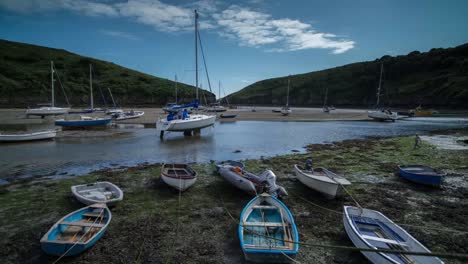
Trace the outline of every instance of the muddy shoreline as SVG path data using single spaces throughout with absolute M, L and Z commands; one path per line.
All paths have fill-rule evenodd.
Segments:
M 120 186 L 125 193 L 124 200 L 112 209 L 113 219 L 106 233 L 98 243 L 87 251 L 76 257 L 62 259 L 61 263 L 244 263 L 243 256 L 237 236 L 237 220 L 243 207 L 252 197 L 235 188 L 213 173 L 214 164 L 210 163 L 193 165 L 200 174 L 197 183 L 190 189 L 182 194 L 179 208 L 178 193 L 159 181 L 160 165 L 156 164 L 113 170 L 100 170 L 84 176 L 61 179 L 32 179 L 14 183 L 0 187 L 0 259 L 2 263 L 50 263 L 57 259 L 41 253 L 39 239 L 62 216 L 83 206 L 71 197 L 70 185 L 101 180 L 111 181 Z M 308 153 L 287 155 L 245 161 L 248 170 L 257 173 L 269 168 L 278 176 L 278 183 L 284 186 L 290 195 L 283 199 L 294 215 L 301 242 L 353 246 L 344 230 L 340 213 L 343 205 L 355 205 L 350 196 L 343 196 L 333 200 L 328 200 L 300 183 L 293 176 L 292 165 L 313 157 L 315 165 L 325 167 L 345 175 L 353 184 L 348 189 L 355 199 L 364 207 L 381 211 L 397 223 L 410 224 L 404 228 L 432 251 L 445 252 L 468 253 L 468 243 L 465 233 L 449 232 L 437 230 L 443 228 L 468 232 L 468 183 L 467 150 L 440 150 L 424 142 L 420 148 L 413 150 L 414 137 L 398 137 L 394 138 L 373 138 L 362 140 L 350 140 L 336 143 L 308 145 Z M 426 164 L 448 172 L 446 185 L 441 190 L 409 183 L 396 175 L 396 165 L 401 163 Z M 302 263 L 366 263 L 366 259 L 359 253 L 301 246 L 297 260 Z M 443 259 L 447 263 L 463 263 L 454 259 Z M 446 133 L 467 134 L 466 129 Z M 313 203 L 334 211 L 335 213 L 318 208 Z M 230 219 L 227 210 L 233 215 L 235 220 Z M 426 229 L 417 226 L 431 227 Z

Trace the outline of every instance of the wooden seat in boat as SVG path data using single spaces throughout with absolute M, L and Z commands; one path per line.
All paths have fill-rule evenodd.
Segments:
M 256 226 L 273 227 L 283 227 L 283 225 L 282 223 L 274 222 L 244 222 L 243 225 L 246 226 Z
M 64 225 L 73 226 L 90 227 L 94 227 L 101 228 L 105 226 L 105 224 L 98 224 L 94 223 L 80 222 L 79 221 L 75 222 L 68 222 L 64 221 L 59 224 Z
M 258 205 L 252 206 L 253 209 L 278 209 L 278 207 L 274 206 Z

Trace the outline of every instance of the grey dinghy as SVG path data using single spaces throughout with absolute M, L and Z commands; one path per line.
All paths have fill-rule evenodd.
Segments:
M 97 182 L 92 184 L 76 185 L 71 187 L 71 191 L 77 200 L 87 205 L 98 203 L 104 203 L 108 205 L 108 206 L 113 205 L 123 199 L 123 193 L 121 189 L 115 185 L 109 182 Z

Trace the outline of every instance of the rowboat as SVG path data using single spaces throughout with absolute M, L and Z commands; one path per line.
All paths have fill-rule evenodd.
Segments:
M 241 247 L 247 261 L 260 262 L 286 262 L 295 257 L 299 249 L 299 238 L 297 229 L 292 215 L 288 208 L 279 200 L 275 197 L 268 194 L 261 194 L 252 199 L 244 208 L 241 214 L 238 232 Z
M 39 140 L 52 139 L 56 137 L 56 130 L 49 130 L 45 131 L 41 131 L 29 133 L 4 134 L 0 134 L 0 142 L 15 142 L 30 141 Z
M 343 222 L 345 227 L 346 232 L 355 246 L 360 248 L 381 249 L 431 253 L 428 249 L 403 229 L 381 213 L 373 210 L 348 206 L 344 206 Z M 396 254 L 377 252 L 362 251 L 362 254 L 367 257 L 370 262 L 381 264 L 406 264 L 413 263 L 428 264 L 443 263 L 439 258 L 428 256 L 419 256 L 403 254 Z
M 262 173 L 258 175 L 248 172 L 237 166 L 225 165 L 219 165 L 219 174 L 226 180 L 233 185 L 249 194 L 254 195 L 260 192 L 266 191 L 268 194 L 280 197 L 283 196 L 287 196 L 288 194 L 284 188 L 276 184 L 276 175 L 270 170 L 266 170 Z
M 443 182 L 444 177 L 447 174 L 443 173 L 439 173 L 432 168 L 427 166 L 419 165 L 408 165 L 404 166 L 399 166 L 399 174 L 404 178 L 411 181 L 422 184 L 438 187 L 440 187 Z
M 96 183 L 77 185 L 71 187 L 72 194 L 77 200 L 87 205 L 98 203 L 104 203 L 108 205 L 108 206 L 113 205 L 123 199 L 123 193 L 121 189 L 117 186 L 109 182 L 96 182 Z
M 163 164 L 161 171 L 161 177 L 164 182 L 170 186 L 180 191 L 184 191 L 190 187 L 196 182 L 197 178 L 197 172 L 192 169 L 189 165 L 185 164 L 177 164 Z
M 294 164 L 294 169 L 296 176 L 301 182 L 310 188 L 321 193 L 326 197 L 330 199 L 334 198 L 342 192 L 343 187 L 352 184 L 343 177 L 332 172 L 324 168 L 313 168 L 310 170 L 306 170 L 299 166 L 300 165 Z
M 238 115 L 236 114 L 222 114 L 221 113 L 220 118 L 225 119 L 232 119 L 236 117 Z
M 145 114 L 144 111 L 136 111 L 132 110 L 123 113 L 119 113 L 112 115 L 116 118 L 114 119 L 118 121 L 129 119 L 133 119 L 138 118 L 144 115 Z
M 80 116 L 80 119 L 70 120 L 60 119 L 55 121 L 55 125 L 57 126 L 72 127 L 82 127 L 99 126 L 103 126 L 108 124 L 112 122 L 112 118 L 100 118 L 96 117 Z
M 73 256 L 81 253 L 96 243 L 102 236 L 105 232 L 112 218 L 111 213 L 105 204 L 95 204 L 80 209 L 69 214 L 62 218 L 51 227 L 46 234 L 42 237 L 40 241 L 42 249 L 45 253 L 52 255 L 65 256 Z
M 242 170 L 246 169 L 245 168 L 245 164 L 239 161 L 229 160 L 225 160 L 227 161 L 223 161 L 215 162 L 215 172 L 218 173 L 220 168 L 226 165 L 229 165 L 234 167 L 238 167 Z

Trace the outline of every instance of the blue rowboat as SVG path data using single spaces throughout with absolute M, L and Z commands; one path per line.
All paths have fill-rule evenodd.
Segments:
M 241 247 L 247 261 L 260 262 L 289 262 L 297 253 L 299 249 L 299 245 L 298 232 L 292 215 L 288 208 L 278 199 L 268 194 L 261 194 L 252 199 L 244 208 L 241 214 L 238 231 Z
M 111 213 L 105 204 L 95 204 L 90 206 L 82 208 L 67 215 L 54 224 L 50 230 L 40 240 L 42 249 L 46 254 L 61 256 L 71 256 L 79 254 L 95 244 L 102 236 L 105 232 L 111 220 Z
M 106 125 L 112 122 L 112 118 L 96 118 L 86 117 L 82 116 L 81 119 L 75 120 L 63 120 L 65 119 L 56 120 L 55 123 L 56 126 L 73 127 L 84 127 L 97 126 L 101 126 Z
M 399 172 L 402 177 L 406 179 L 418 183 L 438 187 L 440 187 L 443 181 L 443 179 L 446 174 L 436 172 L 433 168 L 427 166 L 419 165 L 403 165 L 399 167 Z

